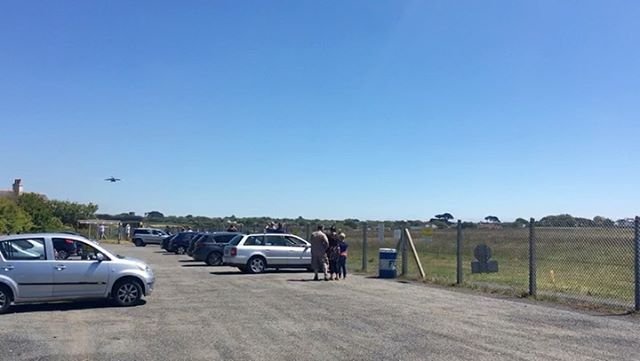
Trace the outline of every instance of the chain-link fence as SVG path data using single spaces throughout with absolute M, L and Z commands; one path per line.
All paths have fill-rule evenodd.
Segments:
M 633 224 L 617 225 L 569 227 L 543 227 L 534 222 L 533 227 L 524 225 L 478 224 L 466 223 L 466 227 L 451 225 L 447 228 L 409 227 L 409 231 L 425 273 L 427 282 L 451 285 L 459 283 L 463 286 L 520 296 L 530 294 L 542 298 L 586 305 L 629 308 L 640 308 L 640 296 L 636 302 L 636 277 L 635 268 L 640 256 L 635 256 L 635 243 L 638 236 Z M 348 269 L 375 277 L 379 270 L 379 249 L 384 248 L 398 248 L 401 230 L 378 223 L 370 222 L 342 228 L 349 246 Z M 283 225 L 285 232 L 295 234 L 306 240 L 318 224 L 307 221 Z M 408 251 L 406 271 L 401 277 L 415 280 L 422 279 L 412 253 Z M 245 233 L 264 233 L 266 224 L 240 224 L 238 230 Z M 99 235 L 99 225 L 90 225 L 85 231 L 95 238 Z M 107 237 L 116 237 L 116 228 L 110 224 L 106 224 Z M 397 266 L 398 274 L 403 268 L 401 246 L 398 250 Z M 207 231 L 224 231 L 231 223 L 220 222 L 219 227 Z M 491 272 L 474 272 L 474 262 L 477 270 Z M 479 257 L 484 265 L 478 268 Z M 461 263 L 460 273 L 457 266 L 459 258 Z M 458 251 L 458 237 L 461 247 Z M 486 268 L 492 262 L 494 266 Z
M 540 227 L 534 223 L 533 227 L 503 227 L 499 225 L 482 225 L 478 228 L 454 228 L 436 229 L 414 228 L 409 230 L 428 282 L 452 285 L 460 280 L 462 286 L 477 288 L 492 292 L 506 293 L 517 296 L 532 294 L 538 298 L 591 306 L 629 309 L 640 306 L 635 301 L 636 287 L 635 268 L 637 260 L 635 256 L 635 242 L 637 235 L 633 227 L 606 226 L 602 227 Z M 350 247 L 348 266 L 353 270 L 364 271 L 371 276 L 378 273 L 378 252 L 380 248 L 397 248 L 399 230 L 387 229 L 380 233 L 377 224 L 362 225 L 368 229 L 365 235 L 362 228 L 345 230 Z M 399 276 L 409 279 L 420 279 L 417 265 L 408 247 L 406 274 L 400 275 L 403 268 L 401 250 L 398 249 L 397 267 Z M 494 263 L 496 269 L 475 266 L 477 270 L 490 272 L 475 272 L 472 263 L 478 263 L 479 259 L 486 264 Z M 461 237 L 461 273 L 459 276 L 457 265 L 458 258 L 457 237 Z M 363 247 L 366 237 L 366 253 Z
M 536 227 L 537 255 L 537 292 L 539 297 L 551 297 L 572 303 L 597 304 L 627 308 L 634 306 L 634 228 L 610 227 L 574 227 L 558 228 Z

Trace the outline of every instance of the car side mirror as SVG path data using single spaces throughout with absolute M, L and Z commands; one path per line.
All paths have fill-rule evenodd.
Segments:
M 105 260 L 105 256 L 101 253 L 97 253 L 96 258 L 97 261 L 100 262 L 104 261 Z

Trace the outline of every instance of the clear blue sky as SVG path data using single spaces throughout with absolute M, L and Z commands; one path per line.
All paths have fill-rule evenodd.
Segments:
M 638 214 L 640 197 L 640 2 L 634 1 L 227 1 L 3 1 L 0 8 L 0 188 L 8 188 L 14 177 L 24 178 L 26 190 L 44 193 L 53 198 L 98 203 L 102 212 L 158 210 L 167 214 L 384 219 L 424 219 L 447 210 L 458 218 L 478 220 L 489 214 L 505 219 L 563 213 L 589 217 L 600 215 L 616 218 Z M 102 180 L 112 175 L 124 179 L 115 185 Z

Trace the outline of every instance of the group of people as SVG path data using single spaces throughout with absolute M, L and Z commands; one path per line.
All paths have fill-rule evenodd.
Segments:
M 287 230 L 285 226 L 281 223 L 270 222 L 270 223 L 265 226 L 264 229 L 264 233 L 287 233 Z M 239 229 L 236 223 L 232 223 L 227 227 L 226 231 L 229 232 L 239 232 Z
M 286 230 L 283 224 L 279 222 L 277 224 L 273 222 L 270 222 L 265 228 L 265 233 L 286 233 Z
M 314 272 L 314 281 L 319 280 L 318 272 L 323 271 L 325 281 L 334 280 L 346 279 L 347 275 L 346 263 L 348 254 L 347 250 L 348 246 L 345 240 L 345 234 L 336 230 L 335 226 L 330 227 L 329 231 L 325 233 L 324 226 L 319 225 L 316 231 L 312 233 L 310 240 L 311 244 L 312 267 Z
M 235 223 L 231 223 L 227 228 L 226 231 L 229 232 L 239 232 L 239 230 L 236 224 Z

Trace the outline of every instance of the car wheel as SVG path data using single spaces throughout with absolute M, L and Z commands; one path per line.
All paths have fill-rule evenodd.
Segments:
M 206 260 L 207 265 L 212 266 L 221 266 L 223 262 L 221 254 L 217 252 L 211 252 L 208 256 Z
M 8 310 L 10 306 L 11 302 L 11 294 L 9 290 L 6 286 L 0 285 L 0 314 L 6 313 Z
M 135 246 L 138 247 L 142 247 L 144 246 L 144 242 L 140 239 L 135 239 L 134 242 Z
M 126 279 L 117 283 L 114 287 L 112 295 L 113 299 L 118 306 L 127 307 L 133 306 L 139 303 L 142 297 L 142 289 L 138 282 L 131 279 Z
M 181 255 L 185 254 L 186 249 L 185 248 L 184 246 L 178 246 L 175 253 Z
M 266 263 L 265 259 L 259 256 L 254 256 L 249 260 L 247 264 L 247 268 L 248 272 L 255 274 L 264 272 L 266 268 Z
M 60 260 L 64 260 L 68 259 L 69 255 L 69 253 L 65 250 L 58 250 L 57 253 L 57 259 Z

